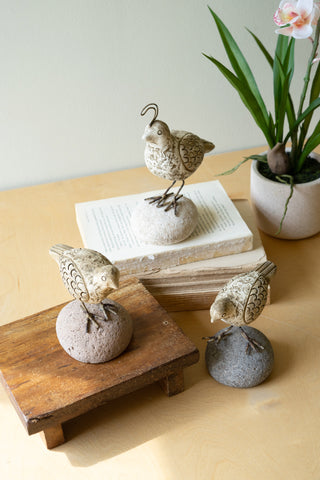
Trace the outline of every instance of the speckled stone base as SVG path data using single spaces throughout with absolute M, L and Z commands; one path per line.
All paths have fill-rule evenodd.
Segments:
M 87 316 L 80 302 L 76 300 L 66 305 L 61 311 L 57 317 L 56 328 L 57 337 L 63 349 L 73 358 L 85 363 L 99 363 L 106 362 L 120 355 L 127 347 L 131 339 L 133 332 L 133 325 L 132 320 L 129 314 L 122 305 L 111 300 L 104 301 L 104 303 L 112 305 L 111 309 L 107 311 L 108 319 L 106 321 L 101 304 L 85 304 L 88 310 L 94 317 L 98 325 L 89 319 L 88 332 L 87 331 Z
M 183 196 L 178 202 L 177 207 L 177 214 L 176 216 L 173 208 L 166 212 L 164 207 L 158 208 L 156 204 L 152 204 L 144 200 L 139 203 L 133 212 L 131 218 L 131 227 L 134 233 L 141 243 L 145 244 L 164 245 L 168 245 L 178 243 L 188 238 L 194 230 L 198 221 L 198 215 L 197 208 L 191 200 Z
M 217 381 L 225 385 L 240 388 L 247 388 L 256 386 L 263 382 L 271 373 L 274 362 L 274 354 L 271 344 L 265 335 L 257 329 L 247 326 L 242 327 L 247 335 L 261 344 L 265 349 L 256 351 L 249 347 L 247 351 L 248 342 L 241 334 L 241 330 L 237 327 L 233 327 L 230 335 L 223 337 L 218 343 L 215 341 L 208 342 L 205 357 L 208 370 L 211 376 Z M 214 337 L 216 338 L 228 328 L 218 331 Z

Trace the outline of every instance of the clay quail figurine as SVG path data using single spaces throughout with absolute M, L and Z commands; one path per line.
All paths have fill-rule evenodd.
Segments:
M 158 112 L 158 106 L 154 103 L 150 103 L 143 108 L 141 112 L 142 116 L 146 114 L 150 109 L 154 110 L 154 117 L 146 127 L 142 138 L 146 141 L 146 144 L 144 156 L 146 165 L 150 172 L 159 177 L 172 181 L 172 183 L 162 195 L 148 198 L 149 203 L 156 203 L 157 207 L 165 207 L 166 212 L 173 207 L 176 215 L 176 208 L 178 200 L 183 196 L 180 193 L 184 185 L 186 179 L 195 172 L 202 162 L 205 153 L 209 152 L 215 147 L 213 143 L 202 139 L 191 132 L 170 130 L 167 124 L 161 120 L 157 120 Z M 169 192 L 170 190 L 178 180 L 183 182 L 175 195 Z M 167 202 L 169 196 L 171 201 Z
M 99 329 L 99 325 L 94 317 L 88 310 L 85 303 L 96 304 L 100 303 L 102 308 L 105 320 L 108 320 L 108 310 L 112 310 L 115 305 L 110 305 L 106 302 L 102 303 L 108 296 L 111 292 L 119 287 L 119 278 L 120 274 L 118 268 L 111 263 L 105 256 L 96 251 L 84 248 L 75 248 L 62 244 L 56 244 L 51 247 L 49 251 L 50 255 L 55 259 L 59 266 L 62 279 L 70 294 L 76 299 L 80 301 L 87 315 L 87 333 L 89 330 L 89 325 L 90 321 L 94 322 Z
M 248 341 L 246 353 L 252 348 L 255 350 L 263 349 L 263 346 L 248 336 L 242 328 L 243 325 L 251 324 L 261 313 L 267 301 L 268 290 L 268 286 L 270 279 L 276 272 L 276 266 L 273 262 L 267 261 L 254 270 L 237 275 L 230 280 L 219 292 L 210 309 L 211 323 L 217 320 L 221 320 L 231 325 L 230 327 L 217 337 L 203 337 L 211 342 L 216 338 L 218 342 L 224 337 L 231 334 L 232 327 L 240 327 L 242 336 Z

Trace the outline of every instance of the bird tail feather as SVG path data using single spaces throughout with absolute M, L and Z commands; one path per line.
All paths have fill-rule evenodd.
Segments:
M 73 248 L 67 245 L 63 244 L 54 244 L 49 250 L 49 254 L 58 262 L 61 255 L 62 255 L 67 251 L 72 250 Z
M 269 280 L 276 272 L 277 268 L 275 264 L 274 263 L 270 261 L 266 261 L 258 267 L 257 266 L 256 271 L 263 275 L 263 276 Z

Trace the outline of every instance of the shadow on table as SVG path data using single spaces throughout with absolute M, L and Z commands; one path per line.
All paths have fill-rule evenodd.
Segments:
M 273 238 L 260 231 L 262 241 L 266 251 L 268 259 L 274 262 L 278 268 L 277 272 L 271 283 L 271 303 L 284 302 L 288 302 L 297 298 L 302 299 L 307 297 L 317 290 L 317 265 L 318 261 L 315 252 L 318 246 L 320 234 L 314 236 L 307 239 L 294 241 L 294 240 L 289 241 Z M 311 268 L 310 261 L 314 261 L 315 265 L 314 269 Z M 308 258 L 306 258 L 306 246 L 308 246 Z
M 186 431 L 189 439 L 193 436 L 194 420 L 201 425 L 205 425 L 205 430 L 211 433 L 204 441 L 216 442 L 215 433 L 216 423 L 229 418 L 230 411 L 236 406 L 236 410 L 241 416 L 241 411 L 245 412 L 248 389 L 237 389 L 218 384 L 207 373 L 204 357 L 207 342 L 200 340 L 202 336 L 213 334 L 207 311 L 189 312 L 184 320 L 184 313 L 174 313 L 173 317 L 200 350 L 200 361 L 184 370 L 185 391 L 170 398 L 163 393 L 158 384 L 154 384 L 120 398 L 72 420 L 64 425 L 66 443 L 56 448 L 54 452 L 64 453 L 72 465 L 78 467 L 87 467 L 110 459 L 130 451 L 146 443 L 158 439 L 161 458 L 166 457 L 173 469 L 172 448 L 177 452 L 180 447 L 174 443 Z M 296 355 L 287 341 L 275 342 L 269 335 L 275 354 L 275 365 L 271 375 L 259 388 L 269 390 L 294 368 Z M 138 456 L 144 454 L 144 449 L 133 453 Z M 152 445 L 152 452 L 157 451 L 157 442 Z M 183 455 L 186 469 L 188 457 Z M 193 448 L 202 450 L 195 442 Z M 215 328 L 216 332 L 222 326 L 218 324 Z
M 183 392 L 168 398 L 157 383 L 145 387 L 115 400 L 111 401 L 100 407 L 65 423 L 64 428 L 66 442 L 52 451 L 65 453 L 73 466 L 86 467 L 117 456 L 179 428 L 193 419 L 196 409 L 200 409 L 202 415 L 206 415 L 206 406 L 194 401 L 195 395 L 197 400 L 207 381 L 215 389 L 215 382 L 208 376 L 204 362 L 204 351 L 206 344 L 201 338 L 201 326 L 198 331 L 197 318 L 206 314 L 193 312 L 189 312 L 185 322 L 183 314 L 174 314 L 175 319 L 182 319 L 180 323 L 184 331 L 200 350 L 200 362 L 184 369 L 185 388 Z
M 176 429 L 187 421 L 183 413 L 186 404 L 192 400 L 192 389 L 196 387 L 187 375 L 193 369 L 198 369 L 199 365 L 188 368 L 185 374 L 185 391 L 173 397 L 167 397 L 158 384 L 147 386 L 136 392 L 131 393 L 72 420 L 64 424 L 64 430 L 66 443 L 55 449 L 55 451 L 65 453 L 73 466 L 86 467 L 119 455 L 167 433 L 172 429 Z

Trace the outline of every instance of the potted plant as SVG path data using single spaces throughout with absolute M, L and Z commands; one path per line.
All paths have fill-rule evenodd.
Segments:
M 277 235 L 281 238 L 305 238 L 320 231 L 320 217 L 319 213 L 320 195 L 320 157 L 311 152 L 320 144 L 320 120 L 309 133 L 312 116 L 320 104 L 320 63 L 317 57 L 320 29 L 320 12 L 319 3 L 312 0 L 282 0 L 274 16 L 274 20 L 279 28 L 275 31 L 278 35 L 274 57 L 270 54 L 257 36 L 248 30 L 264 56 L 273 73 L 274 113 L 268 111 L 251 70 L 242 52 L 228 29 L 215 12 L 209 7 L 233 70 L 229 69 L 214 57 L 204 54 L 220 71 L 236 90 L 244 104 L 263 133 L 270 150 L 264 154 L 252 156 L 244 159 L 231 170 L 222 174 L 230 174 L 247 160 L 252 159 L 251 176 L 251 198 L 257 217 L 258 226 L 268 234 Z M 290 93 L 290 87 L 294 71 L 294 57 L 295 41 L 310 38 L 311 53 L 308 61 L 298 108 L 296 109 Z

